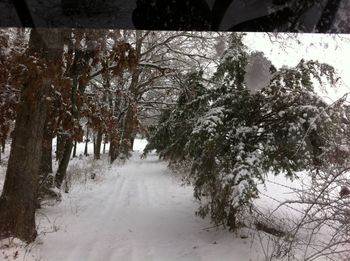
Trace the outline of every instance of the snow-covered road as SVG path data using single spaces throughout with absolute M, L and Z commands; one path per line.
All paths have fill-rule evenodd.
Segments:
M 57 206 L 51 207 L 44 210 L 46 216 L 55 221 L 58 231 L 40 236 L 40 243 L 33 247 L 32 254 L 45 260 L 60 261 L 90 261 L 101 260 L 105 261 L 152 260 L 164 261 L 169 260 L 237 260 L 241 261 L 250 260 L 255 251 L 250 248 L 250 239 L 242 239 L 224 230 L 210 229 L 204 229 L 212 226 L 208 220 L 203 220 L 194 214 L 198 206 L 194 200 L 192 188 L 180 186 L 180 181 L 166 168 L 166 163 L 158 161 L 156 155 L 152 155 L 142 161 L 136 152 L 130 161 L 121 167 L 112 167 L 111 173 L 98 183 L 85 189 L 73 189 L 69 195 Z

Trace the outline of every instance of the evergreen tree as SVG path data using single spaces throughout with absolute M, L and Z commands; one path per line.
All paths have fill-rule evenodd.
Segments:
M 145 149 L 145 154 L 156 148 L 161 158 L 173 161 L 185 160 L 184 147 L 187 143 L 192 132 L 196 121 L 204 110 L 208 107 L 208 99 L 207 90 L 204 86 L 202 78 L 203 72 L 194 72 L 186 75 L 185 78 L 184 84 L 181 88 L 175 108 L 169 108 L 162 113 L 158 124 L 152 131 L 151 127 L 151 133 L 148 144 Z
M 275 174 L 283 173 L 291 178 L 297 176 L 297 172 L 302 170 L 317 171 L 321 168 L 323 153 L 330 135 L 336 130 L 337 114 L 332 106 L 328 106 L 315 92 L 314 87 L 316 83 L 335 82 L 334 69 L 328 65 L 312 61 L 306 62 L 302 60 L 295 68 L 283 68 L 278 70 L 266 59 L 271 71 L 271 80 L 261 89 L 252 91 L 246 87 L 246 71 L 249 55 L 242 41 L 243 34 L 232 34 L 227 49 L 213 78 L 214 86 L 202 86 L 201 89 L 205 95 L 199 96 L 196 87 L 187 82 L 188 88 L 198 95 L 192 96 L 187 94 L 186 89 L 180 95 L 176 106 L 164 112 L 145 152 L 156 149 L 160 156 L 171 161 L 191 162 L 190 180 L 194 187 L 194 196 L 202 202 L 197 214 L 203 217 L 209 215 L 215 224 L 223 224 L 235 230 L 241 222 L 240 216 L 251 208 L 254 199 L 260 195 L 256 185 L 264 182 L 264 178 L 269 171 Z M 198 106 L 200 100 L 206 101 Z

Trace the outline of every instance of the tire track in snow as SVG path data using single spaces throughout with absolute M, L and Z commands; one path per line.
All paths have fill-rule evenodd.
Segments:
M 82 253 L 85 253 L 84 261 L 93 260 L 100 260 L 101 254 L 104 253 L 108 253 L 108 244 L 104 243 L 104 244 L 99 243 L 99 238 L 106 238 L 113 237 L 113 235 L 108 234 L 108 226 L 101 226 L 105 220 L 110 220 L 111 216 L 110 213 L 114 212 L 115 204 L 115 198 L 119 198 L 125 185 L 126 179 L 118 175 L 107 178 L 107 184 L 103 184 L 101 188 L 95 191 L 91 191 L 84 197 L 90 197 L 90 201 L 94 202 L 96 201 L 101 203 L 99 204 L 91 204 L 90 208 L 86 209 L 81 215 L 90 217 L 89 219 L 80 221 L 82 222 L 78 224 L 79 228 L 79 232 L 83 235 L 81 236 L 72 235 L 70 249 L 63 249 L 68 254 L 66 258 L 62 259 L 62 261 L 80 261 Z M 94 234 L 94 237 L 88 237 L 83 234 L 89 235 Z M 100 202 L 101 198 L 106 200 Z M 68 229 L 68 234 L 69 232 L 69 226 Z
M 120 208 L 119 204 L 116 204 L 122 196 L 123 192 L 126 187 L 127 180 L 121 175 L 117 175 L 110 178 L 115 181 L 108 181 L 112 183 L 111 185 L 105 187 L 105 191 L 104 195 L 107 200 L 104 205 L 103 201 L 100 207 L 101 209 L 99 217 L 97 221 L 103 223 L 103 221 L 113 219 L 115 212 Z M 109 238 L 114 236 L 110 233 L 110 229 L 107 225 L 102 227 L 99 227 L 99 231 L 96 231 L 96 238 L 91 239 L 86 248 L 90 250 L 87 260 L 109 260 L 107 258 L 101 259 L 101 255 L 106 254 L 108 257 L 109 250 L 108 252 L 109 245 L 103 240 L 101 244 L 98 239 L 102 234 L 102 237 Z M 91 211 L 96 213 L 96 209 Z M 108 188 L 112 187 L 112 191 Z M 118 220 L 114 220 L 114 222 L 118 222 Z M 94 215 L 94 213 L 89 214 Z
M 84 204 L 84 209 L 78 217 L 70 213 L 66 213 L 64 221 L 67 225 L 67 229 L 46 235 L 43 239 L 43 245 L 39 246 L 43 258 L 52 261 L 153 261 L 157 260 L 162 261 L 184 260 L 201 261 L 216 260 L 205 256 L 220 256 L 222 261 L 232 260 L 232 255 L 221 256 L 223 252 L 230 254 L 241 249 L 233 249 L 232 244 L 227 244 L 221 249 L 211 243 L 220 239 L 220 233 L 216 234 L 203 232 L 203 228 L 210 226 L 209 221 L 200 219 L 193 214 L 197 207 L 193 199 L 192 188 L 180 186 L 180 182 L 171 176 L 165 164 L 156 160 L 154 156 L 144 160 L 139 160 L 134 156 L 113 175 L 107 176 L 104 181 L 86 193 L 74 194 L 74 203 Z M 68 203 L 63 201 L 54 212 L 63 211 Z M 228 234 L 226 238 L 232 243 L 232 235 Z
M 108 199 L 105 205 L 104 206 L 104 210 L 101 216 L 104 217 L 110 214 L 113 214 L 115 208 L 119 207 L 119 204 L 117 204 L 122 196 L 124 192 L 124 190 L 127 186 L 126 187 L 127 180 L 121 175 L 120 175 L 113 177 L 115 180 L 112 186 L 113 190 L 109 192 L 107 186 L 106 189 L 106 194 Z

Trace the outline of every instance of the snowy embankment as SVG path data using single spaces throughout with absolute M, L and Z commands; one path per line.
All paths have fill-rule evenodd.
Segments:
M 181 182 L 168 169 L 166 163 L 159 161 L 155 155 L 151 155 L 145 160 L 140 159 L 140 151 L 135 151 L 132 158 L 124 165 L 117 165 L 109 166 L 101 163 L 97 166 L 88 165 L 92 160 L 82 159 L 75 159 L 70 168 L 70 173 L 75 175 L 79 172 L 82 178 L 73 178 L 72 186 L 69 194 L 64 194 L 61 202 L 53 206 L 46 206 L 38 211 L 37 219 L 39 236 L 33 244 L 24 248 L 17 241 L 12 242 L 12 248 L 2 247 L 0 253 L 0 260 L 13 260 L 15 255 L 19 260 L 23 260 L 82 261 L 103 260 L 107 261 L 150 260 L 228 260 L 232 261 L 265 260 L 256 244 L 251 245 L 251 237 L 243 239 L 238 234 L 234 234 L 220 228 L 213 228 L 208 219 L 201 219 L 194 214 L 198 206 L 193 197 L 193 191 L 191 187 L 181 186 Z M 85 174 L 89 171 L 96 173 L 96 179 L 92 180 Z M 141 148 L 143 141 L 137 141 L 136 146 Z

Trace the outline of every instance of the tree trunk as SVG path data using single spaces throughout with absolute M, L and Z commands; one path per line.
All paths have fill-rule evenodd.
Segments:
M 55 178 L 55 184 L 57 188 L 61 188 L 62 184 L 66 177 L 66 174 L 68 166 L 72 151 L 73 147 L 73 142 L 69 139 L 68 139 L 65 145 L 63 156 L 60 162 L 59 161 L 59 165 Z
M 129 105 L 129 108 L 124 119 L 121 144 L 121 153 L 125 158 L 129 158 L 133 147 L 132 148 L 133 137 L 135 130 L 137 126 L 137 122 L 135 110 L 137 110 L 131 105 Z
M 51 133 L 47 130 L 45 128 L 43 139 L 43 143 L 42 148 L 43 152 L 41 164 L 41 170 L 45 173 L 51 173 L 53 172 L 52 163 L 52 137 Z
M 48 105 L 45 97 L 50 84 L 50 80 L 34 84 L 27 82 L 23 84 L 20 96 L 21 100 L 16 119 L 14 132 L 3 191 L 0 200 L 0 237 L 4 237 L 13 236 L 27 242 L 32 242 L 35 238 L 37 234 L 35 220 L 36 201 L 38 186 L 38 179 L 41 162 L 43 137 Z M 57 38 L 57 32 L 53 29 L 32 29 L 30 35 L 28 49 L 26 55 L 41 56 L 41 58 L 46 59 L 48 65 L 51 65 L 53 60 L 47 47 L 52 47 L 50 43 Z M 43 39 L 49 41 L 47 46 Z M 59 66 L 55 60 L 55 65 Z
M 87 128 L 86 131 L 86 138 L 85 143 L 84 156 L 88 156 L 88 149 L 89 135 L 89 128 Z
M 81 72 L 81 67 L 80 67 L 82 60 L 81 60 L 84 55 L 84 51 L 80 50 L 75 50 L 75 54 L 73 63 L 70 70 L 69 69 L 69 74 L 72 79 L 71 94 L 71 113 L 73 118 L 77 121 L 79 121 L 80 116 L 79 110 L 79 106 L 77 98 L 79 92 L 84 93 L 85 85 L 79 84 L 79 76 Z M 59 161 L 59 166 L 55 178 L 55 183 L 56 187 L 61 188 L 63 182 L 66 178 L 67 170 L 70 159 L 72 153 L 73 145 L 72 133 L 70 133 L 66 141 L 62 158 L 60 162 Z M 65 192 L 68 192 L 68 187 L 66 186 Z
M 236 210 L 231 206 L 228 214 L 227 225 L 231 231 L 235 231 L 237 227 L 236 214 Z
M 73 158 L 77 157 L 76 156 L 77 145 L 77 141 L 74 141 L 73 155 Z
M 50 188 L 54 187 L 53 186 L 52 178 L 50 179 L 51 176 L 49 174 L 53 172 L 52 165 L 52 135 L 49 129 L 48 122 L 49 119 L 47 117 L 45 124 L 46 126 L 44 130 L 42 146 L 42 151 L 41 164 L 39 176 L 38 196 L 37 201 L 37 207 L 40 207 L 40 203 L 42 199 L 46 196 Z
M 101 149 L 102 137 L 103 135 L 101 131 L 98 131 L 94 144 L 94 159 L 96 160 L 100 159 L 100 153 Z
M 9 160 L 3 192 L 0 201 L 0 232 L 2 236 L 15 236 L 25 241 L 30 242 L 34 240 L 37 234 L 35 224 L 36 195 L 38 184 L 38 174 L 40 167 L 42 149 L 43 131 L 46 111 L 45 102 L 39 101 L 34 107 L 31 103 L 29 96 L 33 92 L 38 92 L 34 86 L 26 86 L 22 94 L 21 108 L 17 115 L 15 127 L 14 139 L 11 146 L 11 152 Z
M 65 146 L 67 138 L 67 136 L 68 135 L 60 133 L 62 134 L 58 134 L 57 137 L 56 154 L 56 161 L 61 161 L 61 160 L 63 156 Z
M 131 95 L 131 99 L 128 102 L 128 108 L 122 124 L 121 147 L 121 154 L 127 159 L 130 155 L 130 151 L 132 151 L 132 146 L 131 139 L 135 133 L 137 129 L 138 125 L 137 116 L 137 98 L 139 95 L 139 90 L 138 88 L 140 79 L 140 75 L 141 71 L 137 69 L 132 75 L 130 84 L 129 89 Z M 140 32 L 136 32 L 136 54 L 139 60 L 140 54 L 141 56 L 142 37 Z
M 96 152 L 96 135 L 97 134 L 93 133 L 93 152 L 94 156 Z
M 135 138 L 134 134 L 131 138 L 130 136 L 131 151 L 133 151 L 134 144 Z
M 6 138 L 2 140 L 2 153 L 6 152 L 5 151 L 6 142 Z
M 107 141 L 106 137 L 105 137 L 103 145 L 103 154 L 105 154 L 106 150 L 106 145 Z
M 111 165 L 117 158 L 119 153 L 118 154 L 118 149 L 117 142 L 115 140 L 111 139 L 110 144 L 109 154 L 110 160 Z

